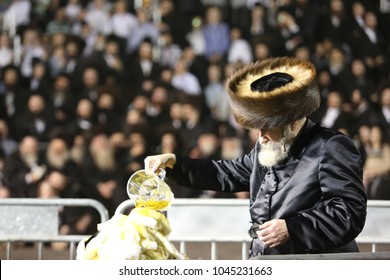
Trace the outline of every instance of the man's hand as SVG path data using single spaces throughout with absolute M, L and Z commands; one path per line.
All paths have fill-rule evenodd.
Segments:
M 275 219 L 268 221 L 263 224 L 259 226 L 259 231 L 256 231 L 257 234 L 259 239 L 260 240 L 266 245 L 272 248 L 272 247 L 276 247 L 285 243 L 289 240 L 289 236 L 286 223 L 284 219 Z
M 176 162 L 176 156 L 173 154 L 167 154 L 169 153 L 165 154 L 150 156 L 146 157 L 144 161 L 146 171 L 147 170 L 149 170 L 154 172 L 158 172 L 160 168 L 165 169 L 166 167 L 173 168 Z

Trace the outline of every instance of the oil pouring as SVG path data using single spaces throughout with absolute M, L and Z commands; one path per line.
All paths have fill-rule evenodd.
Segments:
M 165 181 L 166 172 L 164 169 L 160 169 L 158 174 L 151 171 L 142 169 L 134 173 L 129 179 L 127 183 L 127 192 L 131 200 L 134 202 L 135 208 L 148 208 L 153 209 L 159 211 L 165 211 L 169 209 L 173 202 L 174 196 L 169 186 Z

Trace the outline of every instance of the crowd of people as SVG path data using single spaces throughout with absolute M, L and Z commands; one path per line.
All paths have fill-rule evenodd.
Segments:
M 172 0 L 114 1 L 102 0 L 36 1 L 14 0 L 0 3 L 0 197 L 31 197 L 94 198 L 102 202 L 112 215 L 120 202 L 128 198 L 125 185 L 131 174 L 144 167 L 144 157 L 157 153 L 177 153 L 195 158 L 233 159 L 249 151 L 258 139 L 257 132 L 241 128 L 231 116 L 224 81 L 238 69 L 249 63 L 275 56 L 292 56 L 312 62 L 316 67 L 321 96 L 321 106 L 310 118 L 324 126 L 342 131 L 353 139 L 364 158 L 364 182 L 369 199 L 390 199 L 390 28 L 390 10 L 380 6 L 381 1 L 301 0 Z M 64 214 L 62 233 L 78 233 L 95 232 L 94 215 L 87 211 Z M 220 193 L 192 190 L 171 184 L 175 197 L 226 197 Z M 238 193 L 230 197 L 247 197 L 247 193 Z

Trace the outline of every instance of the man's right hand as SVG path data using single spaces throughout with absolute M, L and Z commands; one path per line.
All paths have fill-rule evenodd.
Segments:
M 158 172 L 160 168 L 165 169 L 166 167 L 171 168 L 173 168 L 176 162 L 176 156 L 173 154 L 166 153 L 168 154 L 163 154 L 150 156 L 146 157 L 144 161 L 145 169 L 148 170 L 152 171 L 156 173 Z

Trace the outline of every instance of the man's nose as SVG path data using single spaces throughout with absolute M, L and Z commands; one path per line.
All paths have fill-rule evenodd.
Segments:
M 265 130 L 259 130 L 258 135 L 259 135 L 258 137 L 261 144 L 264 144 L 268 142 L 269 140 L 267 135 L 267 131 Z
M 264 137 L 268 132 L 268 130 L 266 129 L 259 129 L 258 131 L 259 137 Z

